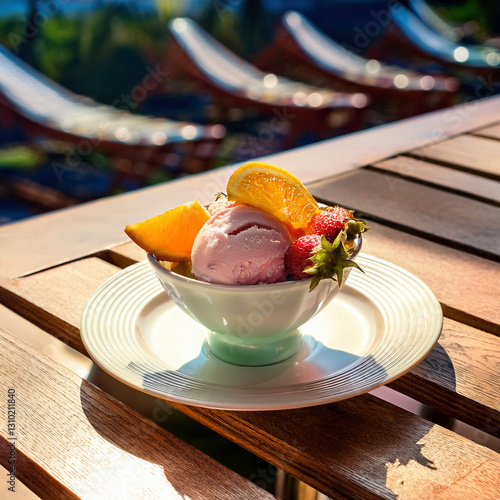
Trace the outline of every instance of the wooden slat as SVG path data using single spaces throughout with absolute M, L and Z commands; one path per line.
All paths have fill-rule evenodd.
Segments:
M 493 139 L 500 140 L 500 124 L 498 124 L 487 127 L 471 132 L 474 135 L 476 135 L 484 137 Z
M 4 390 L 14 387 L 16 396 L 16 457 L 17 477 L 42 498 L 137 498 L 208 499 L 262 499 L 274 497 L 120 403 L 66 369 L 27 346 L 5 330 L 0 330 L 0 372 Z M 0 462 L 5 468 L 8 456 L 6 425 L 1 426 Z M 0 407 L 2 422 L 7 422 L 7 405 L 3 403 Z
M 321 200 L 353 208 L 378 220 L 385 221 L 396 227 L 401 227 L 412 233 L 423 235 L 432 240 L 445 242 L 452 246 L 466 250 L 472 253 L 500 261 L 500 208 L 471 199 L 396 177 L 365 169 L 361 169 L 338 178 L 313 184 L 309 187 L 313 195 Z
M 237 166 L 231 166 L 141 190 L 52 213 L 42 217 L 4 226 L 1 233 L 2 255 L 0 262 L 0 278 L 7 277 L 12 278 L 89 255 L 127 241 L 123 229 L 127 224 L 140 221 L 195 198 L 202 202 L 208 202 L 217 191 L 224 191 L 230 174 Z M 281 153 L 260 159 L 287 169 L 306 183 L 313 182 L 411 150 L 418 146 L 425 146 L 447 138 L 497 122 L 500 115 L 500 97 L 496 96 L 476 102 L 472 108 L 469 103 L 439 112 L 419 116 L 354 134 Z M 282 110 L 277 110 L 276 122 L 278 127 L 293 117 L 283 116 Z
M 375 163 L 373 167 L 379 170 L 412 180 L 416 180 L 425 184 L 446 189 L 459 194 L 465 194 L 470 197 L 481 201 L 491 203 L 495 205 L 500 205 L 500 182 L 465 172 L 431 163 L 406 156 L 399 156 L 384 161 Z
M 463 135 L 433 145 L 411 151 L 411 155 L 417 157 L 438 162 L 468 171 L 483 175 L 495 179 L 500 179 L 500 142 L 486 138 L 469 135 Z
M 136 244 L 132 242 L 128 242 L 111 248 L 107 251 L 102 253 L 104 258 L 113 264 L 121 268 L 124 268 L 132 264 L 146 259 L 148 254 Z
M 363 240 L 363 251 L 389 261 L 406 269 L 427 283 L 440 301 L 446 316 L 500 336 L 500 309 L 497 305 L 500 292 L 500 264 L 451 248 L 445 247 L 429 240 L 401 232 L 380 224 L 370 222 L 371 228 Z
M 16 484 L 15 488 L 14 493 L 10 496 L 15 498 L 15 500 L 40 500 L 40 497 L 27 488 L 22 482 L 16 479 Z M 2 466 L 0 469 L 0 473 L 6 480 L 10 480 L 8 476 L 10 472 L 6 468 Z M 7 484 L 3 486 L 6 488 L 10 487 L 10 483 L 5 483 Z
M 314 487 L 331 498 L 383 499 L 446 499 L 467 498 L 471 495 L 484 500 L 498 498 L 497 480 L 500 473 L 500 455 L 439 426 L 431 423 L 369 395 L 363 395 L 338 403 L 294 410 L 265 412 L 241 412 L 219 411 L 174 404 L 180 410 L 263 457 L 280 468 Z
M 500 338 L 449 319 L 445 319 L 442 333 L 438 343 L 429 356 L 413 371 L 389 385 L 393 388 L 448 415 L 454 416 L 484 432 L 500 437 Z
M 20 316 L 11 310 L 0 304 L 0 310 L 1 326 L 11 332 L 16 332 L 17 338 L 48 357 L 76 373 L 83 378 L 87 378 L 89 374 L 94 366 L 93 362 L 86 356 L 70 347 L 55 336 L 36 326 L 28 320 Z
M 79 329 L 81 314 L 86 303 L 99 285 L 120 269 L 98 258 L 87 258 L 25 277 L 10 281 L 6 280 L 0 283 L 0 302 L 41 328 L 51 333 L 71 347 L 82 353 L 87 354 L 80 338 Z

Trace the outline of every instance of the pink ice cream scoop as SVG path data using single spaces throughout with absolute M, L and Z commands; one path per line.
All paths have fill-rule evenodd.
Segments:
M 237 205 L 222 210 L 214 214 L 203 226 L 195 239 L 191 256 L 193 273 L 199 279 L 213 283 L 231 285 L 244 285 L 281 282 L 286 279 L 284 256 L 291 243 L 289 234 L 285 226 L 278 220 L 255 208 L 245 205 Z

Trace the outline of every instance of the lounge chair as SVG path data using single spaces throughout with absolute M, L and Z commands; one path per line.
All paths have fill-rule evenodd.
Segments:
M 140 161 L 152 167 L 158 166 L 173 147 L 185 150 L 186 158 L 198 165 L 194 170 L 203 170 L 211 160 L 218 144 L 225 134 L 225 128 L 220 125 L 204 126 L 187 122 L 176 122 L 166 119 L 137 115 L 98 103 L 89 98 L 74 94 L 43 75 L 27 64 L 5 48 L 0 45 L 0 116 L 4 122 L 11 118 L 21 122 L 31 136 L 40 135 L 73 143 L 76 151 L 82 158 L 94 151 L 107 152 L 119 165 L 121 160 Z
M 394 56 L 406 58 L 409 56 L 438 62 L 444 70 L 458 69 L 476 75 L 486 76 L 498 74 L 500 67 L 500 51 L 488 46 L 478 45 L 461 45 L 431 29 L 412 11 L 400 4 L 396 4 L 389 7 L 391 22 L 385 31 L 383 36 L 367 49 L 365 57 L 390 58 Z
M 376 102 L 396 101 L 397 114 L 396 118 L 402 118 L 451 105 L 454 101 L 460 83 L 454 78 L 433 76 L 395 66 L 389 66 L 374 59 L 368 60 L 339 44 L 322 32 L 301 14 L 294 11 L 290 11 L 283 15 L 272 44 L 253 61 L 257 66 L 268 69 L 278 64 L 290 68 L 297 74 L 303 74 L 321 79 L 322 84 L 368 94 Z
M 472 21 L 459 25 L 455 25 L 445 20 L 424 0 L 407 0 L 406 4 L 417 17 L 432 30 L 438 33 L 442 36 L 451 40 L 456 43 L 476 44 L 480 42 L 477 36 L 478 26 L 477 22 Z
M 219 107 L 228 108 L 240 107 L 256 109 L 264 115 L 289 117 L 288 121 L 291 128 L 288 144 L 293 144 L 291 137 L 296 138 L 302 131 L 314 129 L 321 134 L 327 134 L 337 129 L 343 132 L 356 130 L 362 126 L 362 116 L 361 112 L 368 102 L 367 96 L 361 93 L 343 93 L 335 92 L 330 89 L 309 85 L 261 71 L 229 50 L 207 33 L 193 20 L 186 18 L 177 18 L 170 21 L 171 41 L 167 48 L 165 56 L 170 72 L 178 76 L 188 76 L 199 86 L 211 92 L 214 96 Z

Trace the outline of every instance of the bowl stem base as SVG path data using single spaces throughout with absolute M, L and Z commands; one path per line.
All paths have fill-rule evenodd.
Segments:
M 277 335 L 262 337 L 237 337 L 215 332 L 209 332 L 207 339 L 208 346 L 213 354 L 224 361 L 233 364 L 243 366 L 263 366 L 277 363 L 290 357 L 297 352 L 302 342 L 302 333 L 297 329 Z

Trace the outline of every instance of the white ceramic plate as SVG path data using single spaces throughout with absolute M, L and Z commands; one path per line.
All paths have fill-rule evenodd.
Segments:
M 165 399 L 210 408 L 238 410 L 266 410 L 296 408 L 333 402 L 366 392 L 391 381 L 409 371 L 425 358 L 438 340 L 442 326 L 442 311 L 437 299 L 424 283 L 408 272 L 387 262 L 361 253 L 357 261 L 366 274 L 353 270 L 341 293 L 319 314 L 303 326 L 304 340 L 297 354 L 285 361 L 265 367 L 243 367 L 229 364 L 218 359 L 207 348 L 205 342 L 206 330 L 175 305 L 161 287 L 148 262 L 142 262 L 127 268 L 113 276 L 100 287 L 86 305 L 82 318 L 81 333 L 84 345 L 97 364 L 114 377 L 135 388 Z

